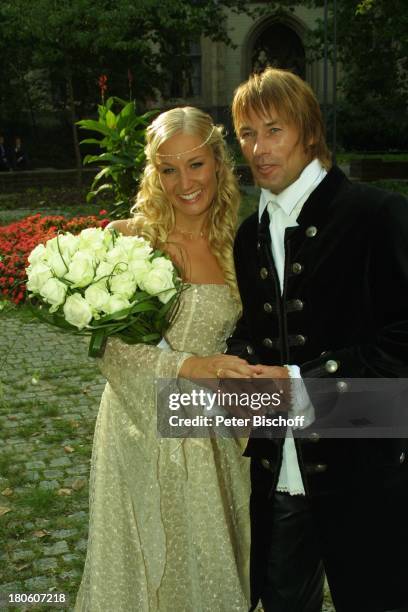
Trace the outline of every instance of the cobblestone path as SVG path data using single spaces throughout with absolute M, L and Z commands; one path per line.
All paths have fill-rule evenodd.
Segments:
M 82 571 L 87 541 L 88 513 L 88 478 L 94 423 L 104 382 L 97 369 L 94 361 L 87 357 L 87 340 L 58 332 L 28 317 L 26 309 L 18 309 L 0 318 L 0 591 L 44 593 L 51 590 L 55 593 L 65 592 L 70 596 L 70 605 L 63 609 L 72 610 Z M 323 612 L 334 612 L 327 595 Z M 35 606 L 34 610 L 49 611 L 56 608 Z M 26 610 L 23 605 L 8 610 Z
M 13 315 L 0 317 L 0 591 L 35 592 L 53 591 L 69 593 L 71 597 L 71 609 L 80 579 L 86 546 L 88 514 L 88 474 L 94 423 L 104 382 L 97 369 L 94 361 L 87 357 L 87 344 L 84 339 L 60 333 L 36 321 L 28 322 L 16 311 Z

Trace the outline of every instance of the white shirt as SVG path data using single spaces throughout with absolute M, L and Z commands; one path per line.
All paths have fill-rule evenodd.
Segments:
M 315 159 L 304 168 L 298 179 L 277 195 L 266 189 L 261 190 L 259 206 L 259 220 L 267 207 L 269 209 L 270 223 L 271 248 L 282 294 L 284 283 L 284 268 L 285 260 L 284 237 L 286 228 L 298 226 L 297 219 L 304 204 L 314 190 L 326 176 L 327 172 L 319 160 Z M 288 429 L 283 448 L 283 459 L 278 481 L 277 490 L 287 492 L 292 495 L 305 493 L 299 466 L 292 430 Z M 307 393 L 301 400 L 300 410 L 296 410 L 296 414 L 304 413 L 310 424 L 315 416 L 310 414 L 311 406 Z M 296 365 L 289 365 L 290 377 L 300 378 L 300 368 Z

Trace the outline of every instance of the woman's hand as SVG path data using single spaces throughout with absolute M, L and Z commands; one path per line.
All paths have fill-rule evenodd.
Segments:
M 235 356 L 222 354 L 217 354 L 206 357 L 193 356 L 186 359 L 182 365 L 179 372 L 179 376 L 184 378 L 193 379 L 228 378 L 251 378 L 262 371 L 259 366 L 251 366 L 245 360 Z

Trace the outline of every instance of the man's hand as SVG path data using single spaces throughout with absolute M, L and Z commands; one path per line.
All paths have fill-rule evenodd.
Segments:
M 289 378 L 289 371 L 287 367 L 275 366 L 268 366 L 260 364 L 258 367 L 258 373 L 254 374 L 254 378 L 267 378 L 276 379 L 280 378 L 285 379 Z
M 279 407 L 279 411 L 288 411 L 291 409 L 292 401 L 292 391 L 289 370 L 287 367 L 277 366 L 269 366 L 260 364 L 258 367 L 258 372 L 253 375 L 254 382 L 255 384 L 255 379 L 273 379 L 274 386 L 280 395 L 281 403 Z

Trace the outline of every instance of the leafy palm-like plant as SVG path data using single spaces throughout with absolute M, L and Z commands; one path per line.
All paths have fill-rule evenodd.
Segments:
M 145 139 L 145 131 L 150 119 L 158 111 L 149 111 L 142 115 L 137 115 L 134 102 L 128 102 L 116 97 L 109 97 L 105 104 L 98 105 L 98 120 L 85 119 L 77 122 L 81 128 L 99 133 L 101 138 L 89 138 L 82 140 L 80 144 L 89 144 L 98 145 L 102 152 L 96 155 L 86 155 L 83 161 L 84 165 L 89 164 L 97 164 L 101 169 L 95 177 L 87 197 L 88 202 L 92 201 L 97 195 L 106 192 L 112 192 L 113 200 L 109 217 L 114 218 L 126 218 L 132 205 L 131 200 L 135 195 L 138 183 L 145 161 L 144 149 Z M 121 107 L 120 112 L 116 114 L 113 110 L 114 105 Z

